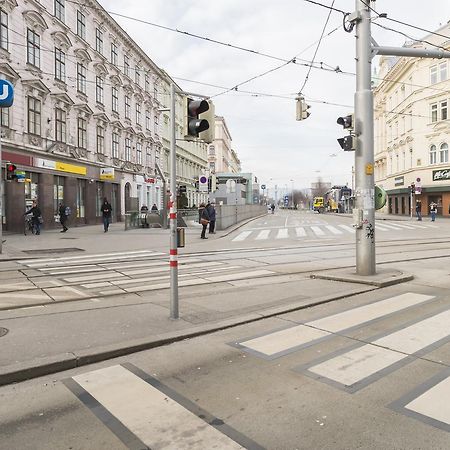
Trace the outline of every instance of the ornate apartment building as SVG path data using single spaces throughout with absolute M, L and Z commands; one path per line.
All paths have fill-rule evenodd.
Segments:
M 420 206 L 423 214 L 429 213 L 431 202 L 438 204 L 438 214 L 446 216 L 450 215 L 450 163 L 449 159 L 450 129 L 449 105 L 450 99 L 450 62 L 445 59 L 412 58 L 400 57 L 381 57 L 378 74 L 374 75 L 375 139 L 375 182 L 387 190 L 389 200 L 385 210 L 392 214 L 409 215 L 411 205 L 414 210 L 417 202 Z M 450 41 L 435 35 L 429 35 L 423 39 L 429 42 L 450 49 Z M 450 25 L 446 24 L 436 32 L 450 36 Z M 431 46 L 421 42 L 411 42 L 407 46 L 416 47 Z M 411 187 L 414 183 L 414 193 L 411 200 Z
M 159 112 L 168 102 L 167 92 L 171 79 L 145 53 L 95 0 L 87 0 L 79 3 L 65 0 L 0 0 L 0 76 L 12 82 L 15 90 L 14 106 L 1 110 L 1 123 L 3 156 L 2 166 L 8 160 L 26 173 L 25 182 L 4 182 L 4 224 L 7 230 L 17 231 L 23 228 L 23 209 L 34 199 L 38 200 L 46 224 L 52 224 L 59 201 L 73 209 L 72 224 L 96 223 L 101 218 L 100 206 L 104 196 L 112 203 L 114 219 L 120 220 L 123 214 L 145 204 L 162 206 L 162 184 L 156 166 L 168 177 L 169 124 L 167 116 Z M 194 177 L 207 168 L 206 144 L 181 142 L 178 148 L 180 183 L 193 185 Z M 182 134 L 182 96 L 177 99 L 177 134 Z M 193 201 L 196 195 L 189 189 Z

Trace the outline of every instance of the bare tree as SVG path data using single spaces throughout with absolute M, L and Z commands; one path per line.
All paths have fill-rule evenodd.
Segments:
M 320 178 L 318 178 L 317 182 L 311 184 L 311 196 L 313 197 L 324 196 L 327 191 L 331 188 L 331 183 L 327 183 L 325 182 Z

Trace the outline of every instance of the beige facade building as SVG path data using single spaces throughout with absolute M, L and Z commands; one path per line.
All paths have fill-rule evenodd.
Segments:
M 446 216 L 450 215 L 450 163 L 449 159 L 450 129 L 449 104 L 450 100 L 450 61 L 445 59 L 408 58 L 403 57 L 381 57 L 378 72 L 374 77 L 375 163 L 375 183 L 388 191 L 388 203 L 384 210 L 390 214 L 408 215 L 412 204 L 413 213 L 418 203 L 423 215 L 429 213 L 429 207 L 432 202 L 438 204 L 438 214 Z M 450 50 L 450 43 L 435 35 L 429 35 L 423 39 Z M 450 25 L 447 24 L 436 31 L 445 35 L 450 35 Z M 409 42 L 407 46 L 423 48 L 431 45 L 420 42 Z M 411 197 L 411 187 L 414 183 L 414 193 Z

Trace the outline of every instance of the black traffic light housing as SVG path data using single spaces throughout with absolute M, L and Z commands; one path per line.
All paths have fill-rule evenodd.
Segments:
M 350 134 L 342 138 L 338 138 L 337 140 L 339 144 L 344 151 L 352 151 L 356 150 L 356 135 L 352 134 L 354 127 L 354 114 L 349 115 L 337 118 L 337 123 L 350 132 Z
M 11 181 L 16 179 L 16 172 L 17 168 L 16 165 L 15 165 L 11 163 L 6 163 L 6 167 L 5 165 L 6 171 L 6 179 L 7 181 Z
M 198 138 L 200 133 L 209 129 L 210 125 L 208 120 L 200 118 L 199 115 L 209 110 L 209 104 L 207 100 L 194 100 L 186 96 L 185 101 L 185 136 Z

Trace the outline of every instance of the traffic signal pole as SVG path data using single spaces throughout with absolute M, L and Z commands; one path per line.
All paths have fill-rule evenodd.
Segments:
M 384 55 L 408 57 L 437 58 L 450 58 L 450 52 L 438 49 L 399 47 L 380 47 L 372 37 L 370 24 L 371 16 L 370 0 L 356 0 L 356 11 L 347 19 L 355 25 L 356 47 L 356 82 L 355 105 L 355 136 L 357 141 L 355 155 L 355 193 L 356 203 L 354 211 L 356 234 L 356 271 L 358 275 L 367 276 L 376 275 L 375 234 L 375 195 L 374 172 L 374 134 L 373 111 L 373 94 L 371 85 L 372 59 L 377 55 Z

